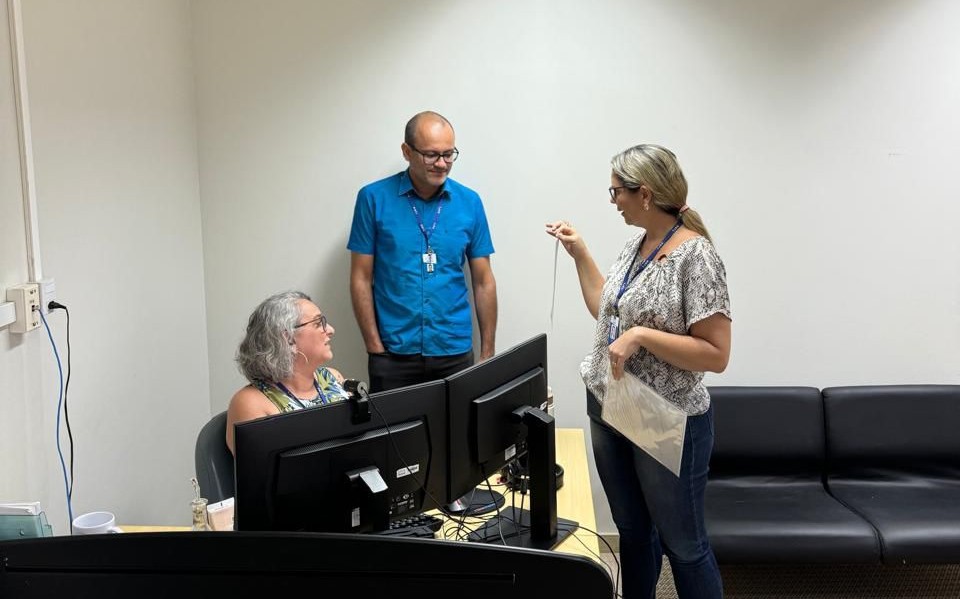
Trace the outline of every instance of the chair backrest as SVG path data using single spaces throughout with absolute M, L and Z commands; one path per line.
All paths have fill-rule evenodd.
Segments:
M 960 385 L 888 385 L 884 386 L 854 386 L 824 388 L 823 393 L 825 407 L 828 462 L 831 475 L 850 476 L 896 476 L 896 472 L 939 474 L 953 478 L 960 472 Z
M 711 480 L 725 475 L 740 476 L 744 474 L 806 476 L 818 479 L 822 476 L 825 454 L 825 441 L 823 407 L 820 391 L 812 387 L 770 386 L 717 386 L 708 388 L 714 410 L 715 439 L 710 466 Z
M 225 440 L 226 424 L 226 410 L 216 415 L 201 429 L 197 439 L 195 450 L 195 464 L 196 474 L 202 495 L 212 503 L 234 496 L 235 490 L 234 465 L 234 457 L 227 446 Z

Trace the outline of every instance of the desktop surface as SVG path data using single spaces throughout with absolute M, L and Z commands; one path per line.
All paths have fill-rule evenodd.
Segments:
M 556 438 L 556 462 L 564 467 L 564 485 L 557 493 L 557 512 L 559 517 L 572 519 L 579 523 L 579 527 L 567 538 L 554 548 L 555 551 L 584 556 L 599 562 L 600 544 L 598 538 L 592 531 L 596 531 L 596 522 L 585 443 L 585 435 L 583 429 L 557 428 L 555 432 Z M 190 531 L 190 526 L 160 526 L 124 525 L 120 527 L 127 533 Z M 519 493 L 506 492 L 506 508 L 515 505 L 520 506 L 522 497 Z M 450 531 L 450 526 L 455 526 L 455 522 L 449 520 L 438 533 L 438 538 L 456 538 Z M 529 508 L 529 495 L 524 505 Z M 470 520 L 476 523 L 482 520 Z M 482 518 L 490 518 L 489 514 Z
M 557 518 L 574 520 L 578 525 L 571 535 L 561 541 L 553 550 L 587 557 L 599 562 L 600 544 L 596 534 L 596 522 L 585 443 L 585 435 L 582 429 L 559 429 L 555 430 L 556 444 L 556 462 L 564 468 L 564 484 L 557 492 Z M 449 518 L 437 534 L 438 538 L 450 540 L 467 540 L 470 532 L 496 517 L 495 513 L 490 513 L 463 519 L 464 526 L 460 526 L 460 517 Z M 506 501 L 501 511 L 507 518 L 513 508 L 530 509 L 530 495 L 508 490 L 501 484 L 494 489 L 504 493 Z M 487 481 L 493 485 L 496 481 L 496 474 Z M 504 544 L 494 536 L 492 544 Z M 558 529 L 565 526 L 559 521 Z M 510 545 L 510 538 L 505 538 L 506 543 Z M 505 536 L 509 533 L 505 527 Z

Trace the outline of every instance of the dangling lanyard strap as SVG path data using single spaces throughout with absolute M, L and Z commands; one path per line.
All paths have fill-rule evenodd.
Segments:
M 656 255 L 671 238 L 682 224 L 682 220 L 678 219 L 674 226 L 668 232 L 659 244 L 640 264 L 636 272 L 630 277 L 630 273 L 642 246 L 642 240 L 636 252 L 625 274 L 617 295 L 614 306 L 616 310 L 620 300 L 629 286 L 644 270 L 653 260 Z
M 281 382 L 277 382 L 276 385 L 281 391 L 296 403 L 299 408 L 303 409 L 305 407 L 302 400 L 298 398 L 281 383 Z M 323 395 L 315 376 L 313 383 L 318 395 L 316 399 L 320 399 L 323 404 L 327 403 L 326 399 Z
M 439 204 L 431 227 L 428 231 L 425 227 L 420 214 L 413 200 L 408 198 L 409 204 L 417 220 L 418 226 L 426 242 L 429 250 L 430 246 L 430 239 L 437 226 L 442 209 L 443 204 L 439 198 L 436 200 Z
M 672 227 L 659 244 L 640 264 L 636 272 L 631 277 L 631 271 L 640 252 L 641 242 L 625 274 L 614 303 L 613 310 L 608 329 L 608 343 L 612 344 L 620 335 L 619 302 L 629 286 L 645 269 L 653 260 L 657 254 L 676 232 L 682 224 L 682 220 L 678 219 L 674 226 Z
M 437 226 L 442 209 L 443 204 L 439 197 L 436 201 L 439 203 L 433 223 L 429 231 L 425 227 L 419 212 L 413 200 L 408 198 L 409 205 L 414 213 L 420 230 L 426 242 L 427 248 L 426 253 L 422 254 L 422 261 L 426 268 L 426 273 L 433 273 L 437 262 L 437 256 L 430 243 L 430 239 Z

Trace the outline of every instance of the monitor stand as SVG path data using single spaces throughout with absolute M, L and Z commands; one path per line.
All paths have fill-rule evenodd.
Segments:
M 446 506 L 446 512 L 456 516 L 473 516 L 495 511 L 505 504 L 505 499 L 504 495 L 494 490 L 477 487 Z
M 545 550 L 550 550 L 561 542 L 578 527 L 578 522 L 562 518 L 557 518 L 556 536 L 552 537 L 537 539 L 531 533 L 531 515 L 529 510 L 512 507 L 500 511 L 498 515 L 492 517 L 482 526 L 467 536 L 468 541 Z
M 577 522 L 557 517 L 557 484 L 555 454 L 555 419 L 538 408 L 523 405 L 512 413 L 527 428 L 528 458 L 528 468 L 530 483 L 530 511 L 513 508 L 500 512 L 467 539 L 529 548 L 549 550 L 571 534 L 579 526 Z

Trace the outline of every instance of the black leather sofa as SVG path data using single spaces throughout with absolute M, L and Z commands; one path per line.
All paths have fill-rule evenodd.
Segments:
M 960 385 L 910 385 L 833 387 L 820 390 L 810 387 L 710 387 L 715 413 L 715 442 L 706 494 L 706 523 L 714 550 L 720 563 L 960 563 Z

